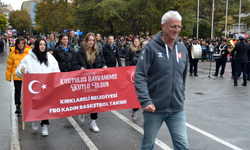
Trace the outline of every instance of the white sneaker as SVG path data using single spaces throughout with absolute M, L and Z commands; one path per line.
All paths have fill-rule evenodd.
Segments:
M 85 120 L 85 114 L 81 114 L 83 115 L 79 115 L 79 120 L 80 122 L 84 122 Z
M 99 132 L 99 129 L 95 122 L 91 122 L 90 127 L 91 125 L 91 129 L 95 132 Z
M 48 136 L 49 134 L 48 130 L 48 126 L 43 124 L 42 131 L 42 136 Z
M 131 117 L 134 122 L 137 118 L 137 111 L 132 111 Z
M 39 121 L 34 121 L 33 123 L 32 121 L 32 126 L 33 130 L 38 130 L 38 127 Z

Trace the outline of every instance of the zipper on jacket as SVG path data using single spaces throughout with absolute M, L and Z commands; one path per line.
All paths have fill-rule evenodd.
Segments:
M 174 64 L 175 60 L 173 59 L 175 58 L 174 55 L 175 45 L 174 48 L 172 52 L 172 57 L 173 55 L 172 60 L 172 83 L 171 94 L 171 98 L 169 106 L 171 112 L 172 112 L 171 103 L 172 105 L 173 98 L 173 94 L 174 90 L 173 92 L 174 82 Z

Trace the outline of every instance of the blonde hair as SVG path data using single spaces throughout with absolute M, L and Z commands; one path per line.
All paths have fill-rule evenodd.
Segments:
M 139 44 L 137 49 L 134 45 L 134 41 L 137 39 L 140 43 L 139 38 L 135 37 L 137 38 L 134 38 L 132 42 L 130 47 L 132 52 L 134 52 L 138 49 L 140 49 L 140 45 Z
M 98 54 L 99 50 L 98 52 L 98 48 L 95 35 L 93 34 L 95 33 L 87 33 L 87 34 L 84 39 L 83 47 L 86 54 L 87 63 L 91 65 L 95 63 L 96 58 L 96 54 Z M 91 64 L 90 61 L 90 54 L 88 50 L 89 48 L 88 41 L 90 36 L 93 36 L 94 38 L 94 44 L 91 49 Z
M 51 31 L 49 34 L 49 36 L 52 34 L 53 34 L 54 38 L 55 39 L 51 42 L 56 42 L 56 37 L 55 33 Z M 49 37 L 48 37 L 47 42 L 50 43 L 51 41 Z

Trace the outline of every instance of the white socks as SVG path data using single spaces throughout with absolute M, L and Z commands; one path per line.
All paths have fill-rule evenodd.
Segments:
M 91 123 L 95 123 L 96 120 L 92 120 Z

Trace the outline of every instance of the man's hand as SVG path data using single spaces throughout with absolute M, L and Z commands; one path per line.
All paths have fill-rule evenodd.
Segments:
M 152 104 L 148 105 L 147 106 L 143 108 L 143 110 L 149 112 L 153 112 L 154 113 L 156 109 L 154 105 Z
M 82 70 L 86 71 L 87 70 L 83 67 L 82 66 L 80 70 Z

